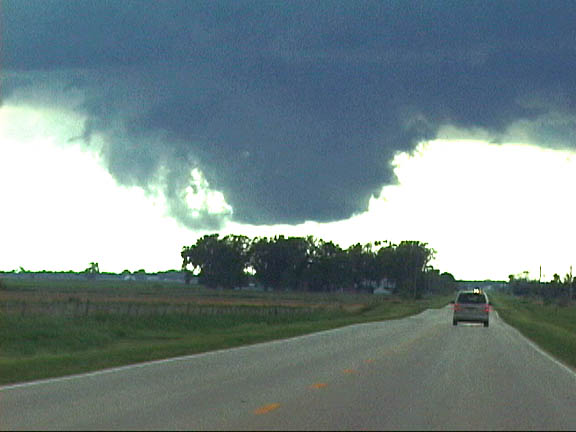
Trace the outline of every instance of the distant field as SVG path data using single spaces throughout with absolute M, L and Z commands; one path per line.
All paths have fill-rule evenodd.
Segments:
M 572 367 L 576 368 L 576 305 L 562 306 L 552 304 L 546 305 L 536 299 L 523 298 L 500 294 L 492 294 L 491 299 L 495 305 L 500 316 L 509 324 L 515 327 L 523 334 L 532 340 L 545 350 Z
M 399 318 L 447 304 L 452 296 L 438 297 L 416 301 L 366 294 L 270 292 L 209 290 L 198 286 L 187 287 L 177 283 L 122 281 L 62 281 L 5 279 L 5 289 L 0 291 L 0 383 L 4 384 L 81 372 L 144 361 L 202 352 L 309 333 L 361 322 Z
M 374 304 L 387 300 L 385 296 L 359 294 L 288 292 L 275 292 L 239 290 L 219 290 L 207 289 L 201 286 L 187 286 L 180 283 L 139 281 L 92 281 L 86 280 L 74 281 L 64 280 L 60 281 L 38 280 L 15 280 L 5 279 L 6 289 L 0 291 L 0 300 L 35 299 L 41 301 L 74 298 L 98 301 L 110 298 L 114 300 L 129 299 L 136 301 L 163 301 L 179 303 L 188 300 L 200 303 L 206 303 L 215 304 L 229 302 L 248 304 L 266 304 L 307 305 L 367 303 Z

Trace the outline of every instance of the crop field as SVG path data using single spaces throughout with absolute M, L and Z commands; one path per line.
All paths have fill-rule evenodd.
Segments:
M 82 280 L 22 280 L 6 278 L 0 294 L 0 384 L 9 383 L 82 372 L 120 365 L 190 354 L 289 337 L 361 322 L 399 318 L 419 312 L 429 307 L 439 307 L 448 303 L 449 296 L 415 301 L 403 300 L 394 297 L 364 294 L 276 292 L 229 290 L 211 290 L 198 286 L 187 286 L 177 283 Z
M 48 281 L 44 280 L 30 281 L 13 280 L 5 282 L 6 289 L 0 291 L 0 313 L 6 316 L 90 316 L 108 314 L 133 316 L 166 315 L 176 314 L 190 316 L 198 316 L 231 314 L 236 315 L 300 315 L 332 311 L 353 312 L 382 303 L 383 298 L 365 295 L 335 295 L 300 293 L 279 293 L 248 291 L 224 291 L 210 290 L 195 286 L 187 287 L 177 283 L 118 281 Z
M 17 314 L 24 316 L 32 314 L 65 315 L 88 315 L 98 313 L 111 313 L 132 315 L 177 313 L 196 314 L 211 314 L 245 310 L 270 309 L 270 313 L 313 311 L 332 309 L 353 311 L 369 306 L 374 306 L 390 299 L 372 295 L 326 294 L 283 292 L 269 292 L 238 290 L 212 290 L 196 286 L 185 286 L 179 283 L 142 282 L 128 281 L 84 281 L 12 280 L 8 279 L 4 282 L 6 286 L 0 293 L 0 312 L 7 314 Z

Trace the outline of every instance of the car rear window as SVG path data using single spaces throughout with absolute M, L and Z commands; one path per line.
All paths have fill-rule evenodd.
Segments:
M 483 294 L 469 293 L 463 293 L 458 296 L 458 298 L 457 302 L 460 303 L 465 303 L 484 304 L 486 303 L 486 299 L 484 295 Z

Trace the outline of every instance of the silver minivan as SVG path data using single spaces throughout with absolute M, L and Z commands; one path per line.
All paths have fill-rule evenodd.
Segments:
M 482 322 L 485 328 L 489 326 L 489 321 L 490 303 L 486 294 L 480 289 L 477 288 L 473 290 L 460 291 L 457 295 L 456 300 L 452 303 L 454 304 L 453 325 L 456 326 L 460 322 Z

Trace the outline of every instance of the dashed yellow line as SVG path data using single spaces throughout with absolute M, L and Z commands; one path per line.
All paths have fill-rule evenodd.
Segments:
M 327 386 L 327 383 L 320 382 L 318 383 L 312 384 L 310 387 L 314 389 L 318 389 L 323 388 Z
M 356 373 L 356 370 L 354 369 L 344 369 L 343 372 L 347 374 L 351 374 Z
M 374 361 L 375 360 L 371 358 L 369 359 L 364 360 L 365 363 L 373 363 Z
M 275 410 L 280 407 L 280 403 L 273 403 L 271 404 L 265 405 L 255 410 L 253 414 L 258 415 L 266 414 L 270 412 Z

